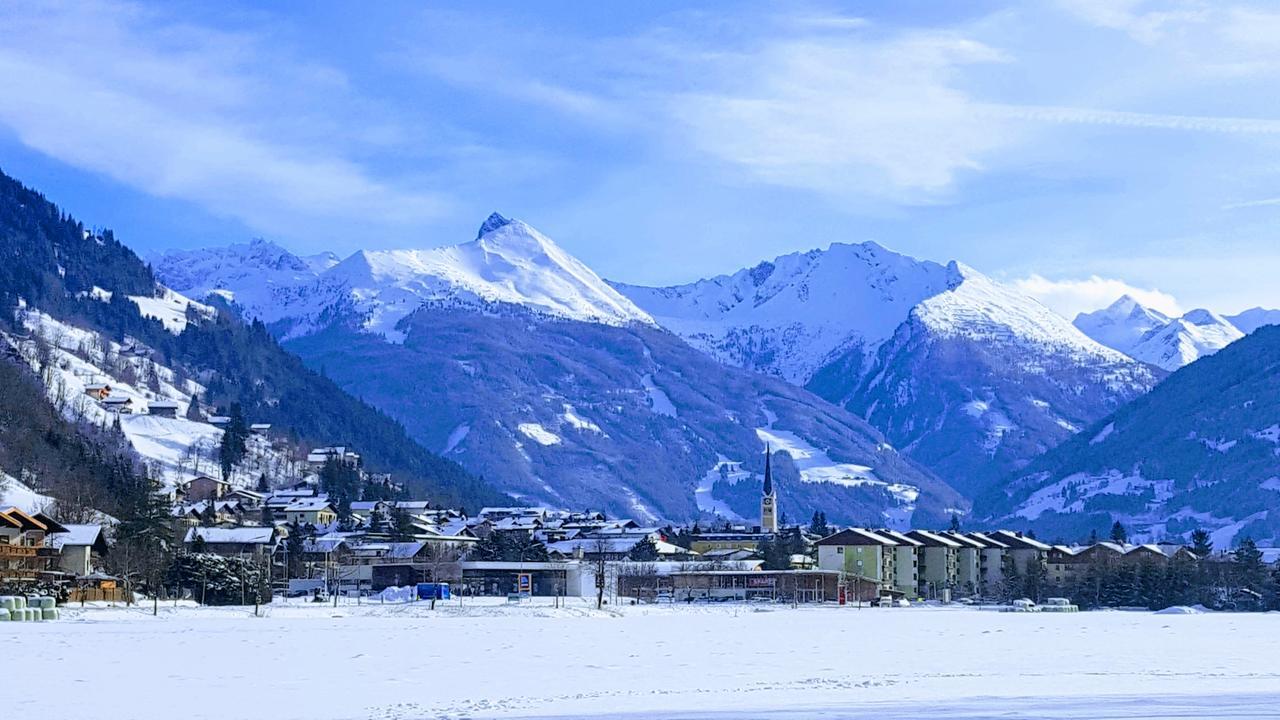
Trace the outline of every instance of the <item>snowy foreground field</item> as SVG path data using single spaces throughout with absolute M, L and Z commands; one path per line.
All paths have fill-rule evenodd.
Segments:
M 514 607 L 471 601 L 431 610 L 425 605 L 273 606 L 254 618 L 252 608 L 162 607 L 159 618 L 139 609 L 69 609 L 62 622 L 0 625 L 6 716 L 87 718 L 356 719 L 403 720 L 476 717 L 635 718 L 842 718 L 893 720 L 913 718 L 1280 718 L 1280 615 L 1099 612 L 1068 615 L 999 613 L 957 608 L 867 609 L 722 606 L 624 607 L 598 612 L 576 600 L 558 610 L 541 603 Z

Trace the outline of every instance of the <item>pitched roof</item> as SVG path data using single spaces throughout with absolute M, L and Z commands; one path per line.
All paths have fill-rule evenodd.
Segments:
M 205 527 L 194 527 L 189 529 L 183 542 L 192 543 L 198 537 L 208 544 L 268 544 L 273 541 L 275 533 L 275 527 L 245 527 L 227 528 Z
M 944 537 L 938 534 L 923 530 L 912 530 L 905 534 L 919 541 L 927 547 L 935 547 L 958 548 L 962 546 L 958 541 Z
M 866 546 L 871 545 L 889 547 L 899 545 L 898 541 L 893 540 L 870 530 L 859 528 L 849 528 L 817 541 L 815 544 L 819 546 Z
M 1032 549 L 1046 551 L 1050 549 L 1050 546 L 1022 534 L 1006 530 L 1000 530 L 991 534 L 991 537 L 1005 544 L 1014 549 Z
M 94 546 L 102 536 L 102 526 L 97 524 L 69 524 L 64 526 L 66 532 L 54 534 L 47 539 L 46 545 L 56 548 L 84 546 Z

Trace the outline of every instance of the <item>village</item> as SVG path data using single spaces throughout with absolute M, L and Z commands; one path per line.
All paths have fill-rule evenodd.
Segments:
M 206 474 L 193 474 L 154 491 L 164 517 L 161 545 L 168 550 L 160 561 L 116 542 L 117 528 L 110 522 L 68 523 L 48 513 L 0 507 L 0 595 L 44 594 L 64 605 L 184 600 L 203 605 L 257 605 L 278 598 L 294 601 L 429 600 L 489 596 L 516 603 L 533 598 L 581 598 L 600 607 L 609 604 L 741 602 L 903 607 L 924 603 L 991 606 L 1018 611 L 1209 604 L 1224 609 L 1262 609 L 1270 599 L 1246 587 L 1240 576 L 1240 554 L 1174 544 L 1129 544 L 1122 536 L 1081 545 L 1051 544 L 1014 530 L 963 531 L 956 518 L 949 529 L 832 528 L 818 511 L 808 525 L 781 525 L 770 455 L 766 455 L 758 524 L 696 523 L 688 527 L 650 526 L 597 512 L 531 507 L 486 507 L 473 514 L 406 497 L 389 477 L 365 471 L 358 449 L 339 445 L 311 449 L 303 456 L 299 481 L 277 484 L 262 474 L 254 489 Z M 1276 550 L 1254 547 L 1256 563 L 1275 563 Z M 262 441 L 272 428 L 237 420 Z M 166 417 L 173 403 L 153 403 L 148 412 Z M 214 415 L 209 420 L 234 434 L 230 418 Z

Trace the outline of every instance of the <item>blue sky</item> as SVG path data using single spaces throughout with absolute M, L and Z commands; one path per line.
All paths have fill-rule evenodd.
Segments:
M 529 2 L 244 4 L 76 2 L 50 5 L 0 0 L 0 167 L 143 251 L 222 244 L 264 236 L 300 253 L 448 244 L 468 240 L 490 210 L 528 220 L 607 277 L 638 283 L 675 283 L 729 271 L 787 252 L 867 239 L 921 258 L 961 261 L 1023 287 L 1065 313 L 1101 306 L 1129 289 L 1165 311 L 1203 306 L 1226 312 L 1280 304 L 1280 91 L 1280 7 L 1191 1 L 1078 0 L 1038 3 L 639 3 Z

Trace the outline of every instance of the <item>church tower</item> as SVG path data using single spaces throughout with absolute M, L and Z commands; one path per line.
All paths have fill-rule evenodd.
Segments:
M 773 486 L 771 470 L 771 451 L 767 445 L 766 450 L 766 461 L 764 475 L 763 489 L 761 501 L 761 531 L 768 533 L 774 533 L 778 532 L 777 502 L 776 493 Z

